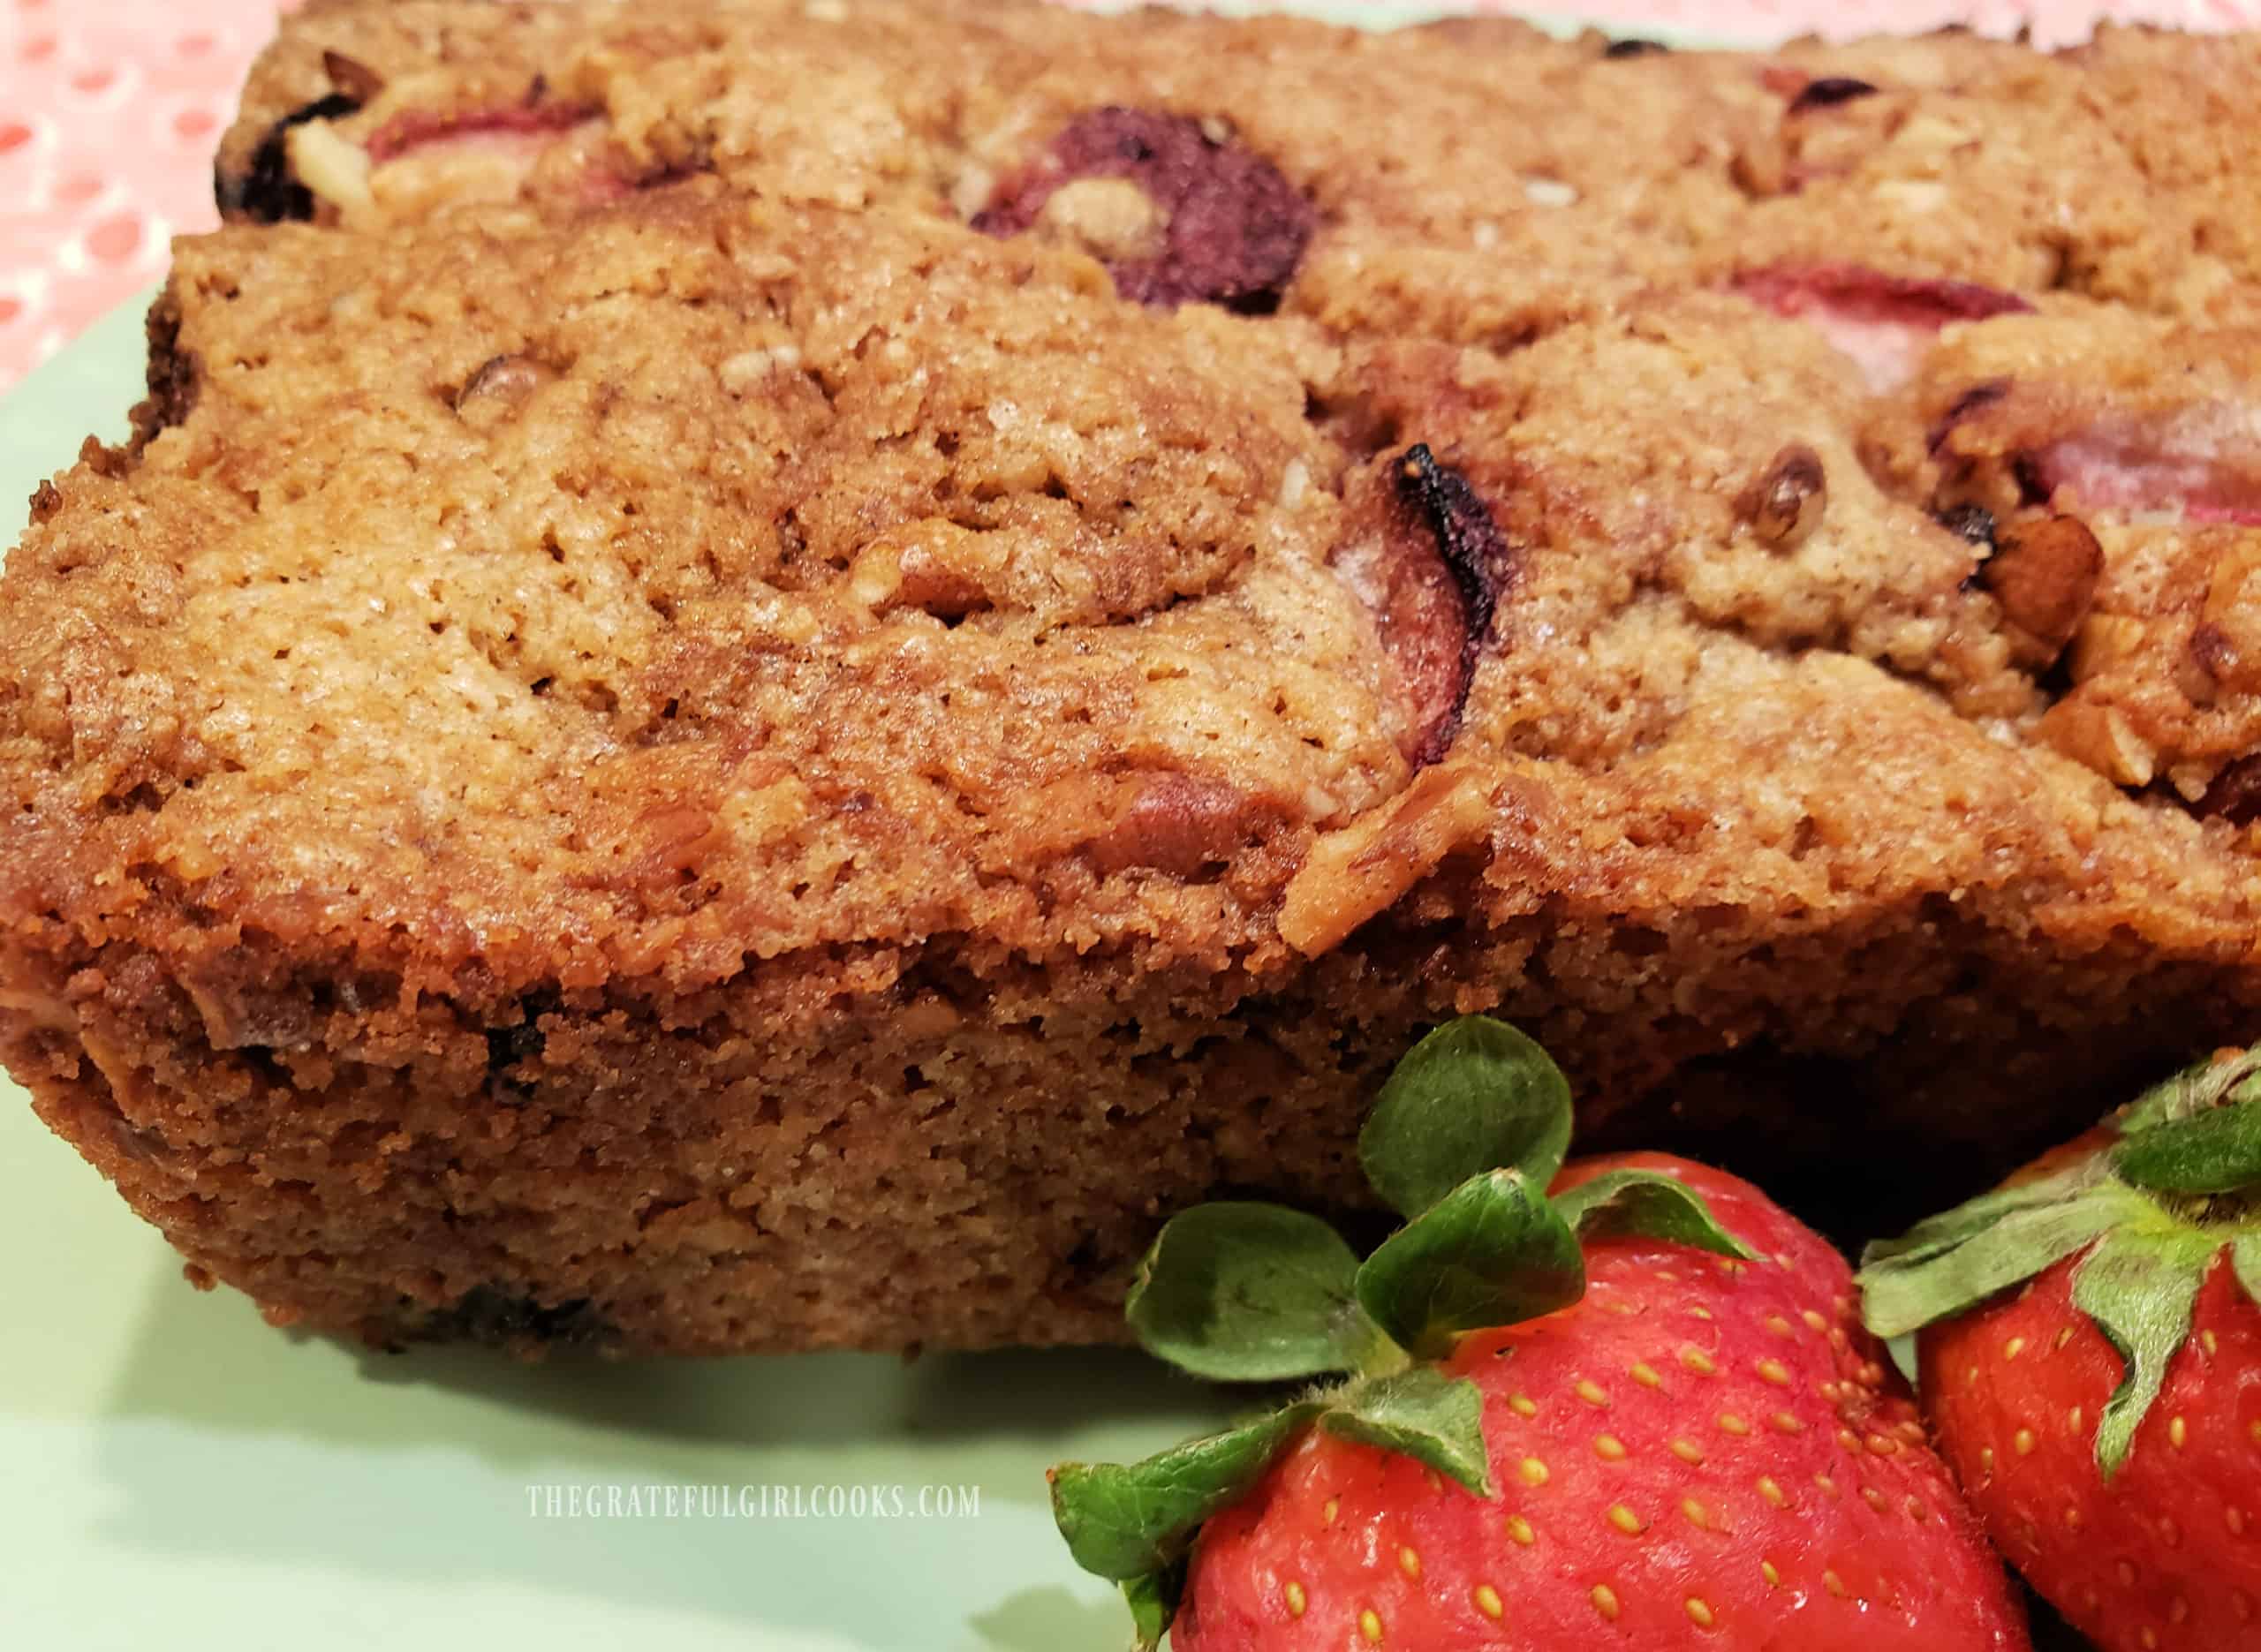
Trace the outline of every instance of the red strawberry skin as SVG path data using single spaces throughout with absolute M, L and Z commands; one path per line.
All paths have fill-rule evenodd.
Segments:
M 1172 1640 L 1179 1652 L 1481 1648 L 1580 1652 L 1607 1647 L 1751 1652 L 1842 1647 L 1864 1652 L 2023 1652 L 2030 1647 L 2020 1609 L 1878 1347 L 1852 1317 L 1852 1278 L 1844 1259 L 1745 1181 L 1680 1160 L 1641 1155 L 1583 1161 L 1564 1172 L 1557 1190 L 1616 1166 L 1663 1170 L 1699 1190 L 1720 1223 L 1763 1256 L 1745 1264 L 1654 1240 L 1607 1240 L 1587 1244 L 1588 1294 L 1577 1307 L 1537 1321 L 1466 1337 L 1445 1369 L 1478 1383 L 1496 1499 L 1482 1500 L 1407 1459 L 1314 1432 L 1287 1452 L 1244 1503 L 1207 1522 L 1198 1543 Z
M 2169 1364 L 2163 1391 L 2136 1433 L 2129 1456 L 2107 1487 L 2093 1458 L 2097 1419 L 2121 1378 L 2121 1358 L 2071 1299 L 2076 1257 L 2055 1264 L 2023 1288 L 1924 1332 L 1919 1342 L 1924 1387 L 1944 1452 L 1997 1544 L 2040 1594 L 2105 1652 L 2243 1652 L 2261 1648 L 2261 1315 L 2219 1257 L 2199 1289 L 2190 1339 Z

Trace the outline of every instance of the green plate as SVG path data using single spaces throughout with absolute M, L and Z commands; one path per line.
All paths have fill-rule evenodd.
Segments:
M 1073 1567 L 1051 1527 L 1042 1470 L 1056 1459 L 1135 1457 L 1223 1419 L 1230 1402 L 1130 1353 L 1072 1351 L 894 1358 L 837 1355 L 660 1362 L 556 1356 L 534 1366 L 457 1348 L 379 1355 L 268 1329 L 242 1296 L 192 1290 L 175 1256 L 0 1078 L 0 1254 L 11 1258 L 0 1316 L 10 1338 L 0 1386 L 0 1645 L 32 1649 L 473 1647 L 754 1648 L 758 1652 L 1094 1652 L 1126 1643 L 1128 1618 L 1112 1589 Z M 0 498 L 21 499 L 72 458 L 87 432 L 118 438 L 141 381 L 141 305 L 112 314 L 0 403 Z

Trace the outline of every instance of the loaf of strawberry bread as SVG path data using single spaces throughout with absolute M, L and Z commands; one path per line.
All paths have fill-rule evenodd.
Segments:
M 218 156 L 224 229 L 178 245 L 132 434 L 42 486 L 0 586 L 0 1053 L 50 1123 L 210 1280 L 249 1292 L 273 1320 L 390 1340 L 453 1335 L 686 1352 L 1111 1338 L 1129 1269 L 1167 1214 L 1224 1190 L 1338 1205 L 1372 1081 L 1427 1025 L 1475 1009 L 1520 1022 L 1565 1063 L 1595 1142 L 1674 1143 L 1754 1170 L 1840 1229 L 1939 1205 L 2188 1051 L 2261 1032 L 2261 45 L 2122 31 L 2059 57 L 1958 35 L 1735 56 L 1548 37 L 1497 20 L 1362 34 L 1292 20 L 1086 15 L 997 0 L 327 0 L 288 19 Z

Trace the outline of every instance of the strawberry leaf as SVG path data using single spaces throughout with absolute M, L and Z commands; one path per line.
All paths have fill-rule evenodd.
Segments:
M 1448 1378 L 1433 1367 L 1416 1367 L 1396 1374 L 1357 1384 L 1339 1396 L 1320 1419 L 1320 1426 L 1330 1433 L 1413 1458 L 1482 1497 L 1494 1495 L 1481 1426 L 1481 1395 L 1467 1378 Z
M 2261 1075 L 2261 1046 L 2197 1063 L 2155 1085 L 2128 1105 L 2116 1120 L 2121 1134 L 2131 1138 L 2221 1106 L 2227 1100 L 2252 1099 L 2255 1092 L 2250 1082 Z
M 1373 1322 L 1400 1346 L 1428 1358 L 1448 1353 L 1460 1331 L 1515 1323 L 1570 1306 L 1584 1294 L 1584 1271 L 1578 1241 L 1562 1215 L 1514 1169 L 1497 1169 L 1470 1178 L 1384 1242 L 1359 1267 L 1354 1283 L 1358 1301 Z
M 1385 1201 L 1408 1218 L 1418 1216 L 1473 1176 L 1498 1168 L 1517 1167 L 1533 1187 L 1545 1188 L 1559 1170 L 1569 1148 L 1572 1104 L 1567 1080 L 1539 1045 L 1515 1028 L 1488 1017 L 1471 1015 L 1447 1023 L 1427 1035 L 1404 1056 L 1383 1087 L 1359 1138 L 1360 1161 L 1372 1185 Z
M 1899 1259 L 1873 1260 L 1860 1274 L 1863 1320 L 1872 1333 L 1887 1340 L 1961 1312 L 1997 1292 L 2027 1279 L 2095 1241 L 2124 1218 L 2149 1209 L 2148 1201 L 2125 1188 L 2100 1186 L 2072 1202 L 2014 1211 L 1947 1249 L 1919 1248 Z
M 2116 1167 L 2121 1177 L 2133 1185 L 2155 1192 L 2191 1195 L 2230 1193 L 2261 1181 L 2261 1102 L 2228 1102 L 2187 1118 L 2164 1123 L 2129 1138 L 2117 1152 Z
M 1380 1336 L 1353 1299 L 1357 1255 L 1327 1222 L 1283 1206 L 1253 1202 L 1216 1202 L 1189 1209 L 1169 1222 L 1146 1256 L 1127 1302 L 1126 1316 L 1147 1350 L 1199 1377 L 1221 1381 L 1281 1380 L 1355 1369 Z
M 1624 1169 L 1604 1173 L 1552 1197 L 1552 1203 L 1581 1240 L 1615 1237 L 1647 1238 L 1687 1245 L 1736 1259 L 1751 1260 L 1758 1254 L 1720 1225 L 1701 1196 L 1679 1180 L 1655 1171 Z
M 1133 1652 L 1153 1652 L 1176 1615 L 1185 1580 L 1185 1564 L 1182 1559 L 1176 1564 L 1122 1582 L 1121 1588 L 1132 1617 L 1134 1632 Z
M 1144 1578 L 1182 1559 L 1199 1523 L 1241 1498 L 1287 1445 L 1323 1407 L 1306 1399 L 1244 1425 L 1182 1444 L 1133 1465 L 1060 1463 L 1048 1473 L 1055 1522 L 1078 1565 L 1099 1576 L 1123 1582 Z
M 2068 1203 L 2079 1194 L 2109 1178 L 2110 1156 L 2099 1154 L 2084 1158 L 2065 1169 L 1978 1196 L 1953 1209 L 1921 1221 L 1894 1240 L 1872 1241 L 1862 1253 L 1864 1269 L 1879 1269 L 1888 1264 L 1909 1269 L 1963 1244 L 2015 1212 Z
M 2189 1337 L 2194 1304 L 2203 1275 L 2220 1241 L 2196 1233 L 2148 1233 L 2121 1232 L 2108 1235 L 2080 1265 L 2074 1276 L 2072 1299 L 2116 1347 L 2125 1362 L 2124 1377 L 2106 1406 L 2095 1441 L 2096 1461 L 2108 1482 L 2125 1460 L 2137 1430 L 2160 1392 L 2168 1363 Z

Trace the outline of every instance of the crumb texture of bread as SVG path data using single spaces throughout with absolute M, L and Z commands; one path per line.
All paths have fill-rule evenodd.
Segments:
M 1362 34 L 1309 23 L 902 0 L 327 0 L 287 19 L 219 152 L 222 230 L 178 243 L 132 436 L 42 486 L 0 585 L 0 1052 L 42 1113 L 190 1259 L 284 1323 L 363 1335 L 691 1352 L 1105 1340 L 1138 1256 L 1169 1211 L 1221 1190 L 1341 1205 L 1371 1088 L 1424 1027 L 1478 1009 L 1516 1019 L 1563 1060 L 1594 1141 L 1673 1141 L 1762 1174 L 1841 1226 L 1935 1207 L 2164 1063 L 2261 1028 L 2261 41 L 2117 31 L 2056 57 L 1956 35 L 1750 54 L 1619 53 L 1493 19 Z

